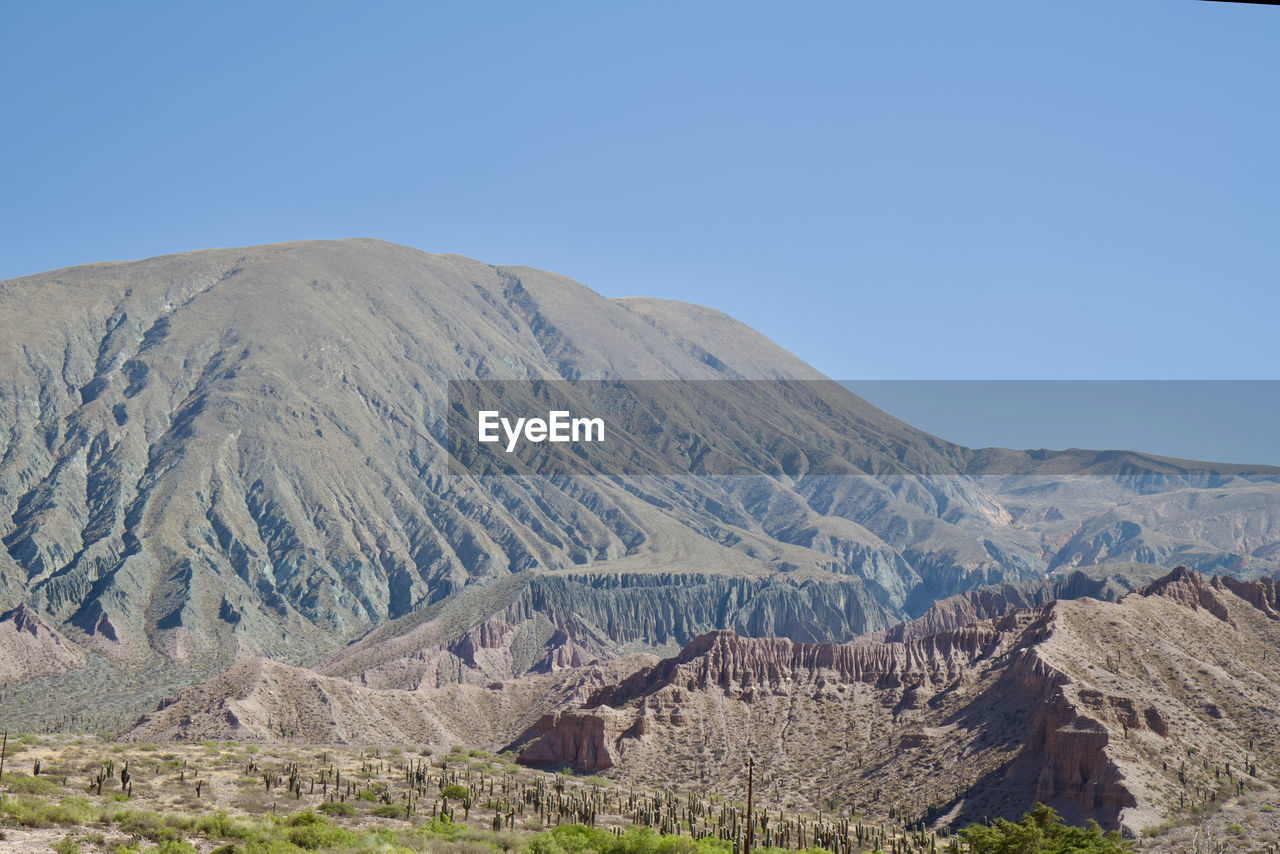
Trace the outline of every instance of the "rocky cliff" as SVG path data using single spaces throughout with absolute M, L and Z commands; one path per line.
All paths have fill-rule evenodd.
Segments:
M 1280 702 L 1280 627 L 1275 582 L 1207 578 L 1182 568 L 1112 604 L 1093 599 L 1054 602 L 905 641 L 815 645 L 713 632 L 695 640 L 679 654 L 594 691 L 584 703 L 546 714 L 517 741 L 522 761 L 540 766 L 566 765 L 648 784 L 677 779 L 741 788 L 746 757 L 754 756 L 767 791 L 816 806 L 854 808 L 872 814 L 893 808 L 934 824 L 1000 814 L 1014 816 L 1038 802 L 1049 803 L 1074 822 L 1089 818 L 1134 832 L 1251 789 L 1266 789 L 1279 781 L 1273 712 Z

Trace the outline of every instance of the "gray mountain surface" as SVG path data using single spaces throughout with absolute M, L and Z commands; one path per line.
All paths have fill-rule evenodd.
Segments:
M 112 726 L 178 686 L 223 671 L 240 656 L 263 656 L 349 678 L 412 682 L 427 672 L 396 662 L 432 659 L 432 679 L 466 682 L 642 651 L 670 651 L 713 628 L 808 642 L 842 641 L 924 613 L 935 600 L 990 584 L 1034 580 L 1055 569 L 1113 561 L 1184 564 L 1257 576 L 1280 567 L 1280 494 L 1274 472 L 1190 463 L 1133 453 L 973 451 L 918 431 L 846 392 L 756 332 L 709 308 L 648 298 L 608 299 L 560 275 L 427 253 L 370 239 L 218 250 L 72 268 L 0 283 L 0 613 L 22 615 L 24 662 L 36 643 L 56 645 L 55 667 L 0 669 L 3 714 L 22 725 L 69 723 L 75 713 Z M 760 385 L 738 383 L 736 397 L 672 402 L 669 416 L 791 476 L 494 478 L 452 474 L 445 452 L 446 383 L 458 379 L 806 380 L 817 383 L 784 407 Z M 847 474 L 805 475 L 811 460 L 766 434 L 773 428 L 823 436 Z M 476 659 L 475 649 L 503 649 L 500 663 Z M 744 427 L 741 410 L 768 415 Z

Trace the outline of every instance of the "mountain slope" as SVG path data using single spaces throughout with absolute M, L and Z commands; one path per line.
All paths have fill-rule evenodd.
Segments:
M 495 619 L 522 632 L 510 675 L 566 657 L 609 657 L 635 649 L 670 650 L 708 629 L 840 642 L 924 612 L 936 599 L 988 583 L 1037 578 L 1050 568 L 1110 559 L 1173 560 L 1255 574 L 1278 566 L 1277 485 L 1230 467 L 1203 467 L 1142 457 L 970 451 L 912 428 L 838 388 L 817 381 L 783 402 L 761 383 L 711 384 L 703 396 L 672 397 L 668 414 L 694 436 L 721 436 L 729 450 L 794 476 L 484 478 L 450 473 L 445 446 L 446 382 L 461 378 L 757 380 L 822 380 L 817 372 L 750 329 L 713 310 L 650 298 L 609 300 L 560 275 L 427 253 L 378 241 L 353 239 L 219 250 L 68 269 L 0 283 L 0 608 L 27 606 L 83 657 L 84 666 L 4 688 L 27 726 L 58 720 L 68 703 L 47 704 L 50 689 L 74 705 L 133 684 L 138 703 L 103 720 L 148 706 L 174 686 L 218 673 L 244 654 L 309 665 L 338 654 L 352 641 L 422 631 L 399 645 L 404 656 L 444 646 Z M 785 439 L 790 433 L 819 436 L 844 476 L 803 474 L 810 462 Z M 345 674 L 367 659 L 368 639 L 330 665 Z M 396 657 L 379 653 L 361 673 L 391 666 Z M 1175 533 L 1161 530 L 1173 506 L 1183 519 Z M 1211 504 L 1207 491 L 1230 496 L 1226 513 Z

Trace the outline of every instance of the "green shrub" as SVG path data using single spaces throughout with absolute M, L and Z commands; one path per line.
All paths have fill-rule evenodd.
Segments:
M 28 776 L 20 774 L 5 775 L 10 791 L 17 794 L 48 795 L 61 791 L 61 786 L 49 778 L 40 776 Z
M 452 822 L 447 816 L 439 816 L 433 818 L 431 822 L 421 827 L 421 831 L 438 837 L 450 840 L 454 839 L 465 829 L 465 825 Z
M 199 817 L 195 821 L 192 829 L 208 839 L 218 839 L 256 840 L 261 838 L 263 834 L 259 827 L 247 821 L 230 816 L 224 811 L 220 810 L 212 814 Z
M 442 790 L 443 797 L 453 800 L 462 800 L 469 796 L 470 792 L 466 787 L 458 784 L 448 784 Z
M 72 838 L 68 837 L 54 843 L 51 847 L 56 854 L 82 854 L 82 850 L 80 844 Z
M 560 826 L 536 835 L 529 843 L 528 850 L 531 854 L 578 854 L 578 852 L 609 852 L 622 842 L 622 837 L 616 838 L 610 832 L 601 829 L 589 828 L 579 824 Z
M 263 843 L 255 845 L 249 849 L 248 854 L 304 854 L 304 849 L 284 839 L 274 839 Z
M 18 795 L 50 795 L 64 789 L 48 777 L 29 777 L 20 773 L 14 773 L 14 775 L 5 775 L 5 780 L 9 780 L 9 791 Z
M 374 816 L 386 818 L 406 818 L 406 807 L 398 804 L 378 804 L 371 812 Z
M 327 815 L 335 817 L 353 817 L 356 813 L 355 807 L 350 803 L 334 801 L 335 802 L 325 802 L 319 805 L 318 810 Z
M 1021 854 L 1121 854 L 1132 851 L 1132 843 L 1122 839 L 1117 831 L 1104 834 L 1096 822 L 1090 821 L 1087 827 L 1081 828 L 1063 824 L 1056 812 L 1049 807 L 1042 804 L 1025 814 L 1020 822 L 1016 824 L 1004 819 L 997 819 L 990 825 L 973 824 L 963 830 L 962 834 L 968 843 L 971 854 L 1005 854 L 1012 851 Z
M 121 831 L 136 838 L 158 843 L 180 841 L 182 837 L 178 829 L 169 825 L 163 817 L 155 813 L 146 811 L 130 811 L 116 815 L 117 823 Z
M 318 823 L 293 827 L 287 834 L 287 839 L 289 843 L 305 850 L 316 850 L 324 848 L 343 846 L 355 846 L 359 841 L 357 835 L 344 829 L 324 823 Z
M 42 799 L 26 795 L 17 797 L 6 797 L 0 805 L 0 814 L 8 817 L 9 821 L 20 826 L 43 828 L 55 825 L 76 825 L 89 823 L 97 817 L 97 811 L 86 799 L 79 797 L 68 797 L 57 803 L 51 803 Z
M 165 840 L 160 843 L 155 850 L 155 854 L 198 854 L 198 850 L 189 842 L 181 840 Z

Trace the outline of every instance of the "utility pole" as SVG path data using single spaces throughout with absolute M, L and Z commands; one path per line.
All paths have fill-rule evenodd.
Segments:
M 747 822 L 745 848 L 744 854 L 751 854 L 753 846 L 754 826 L 753 797 L 753 770 L 754 762 L 753 757 L 749 756 L 748 765 L 748 785 L 747 808 Z

